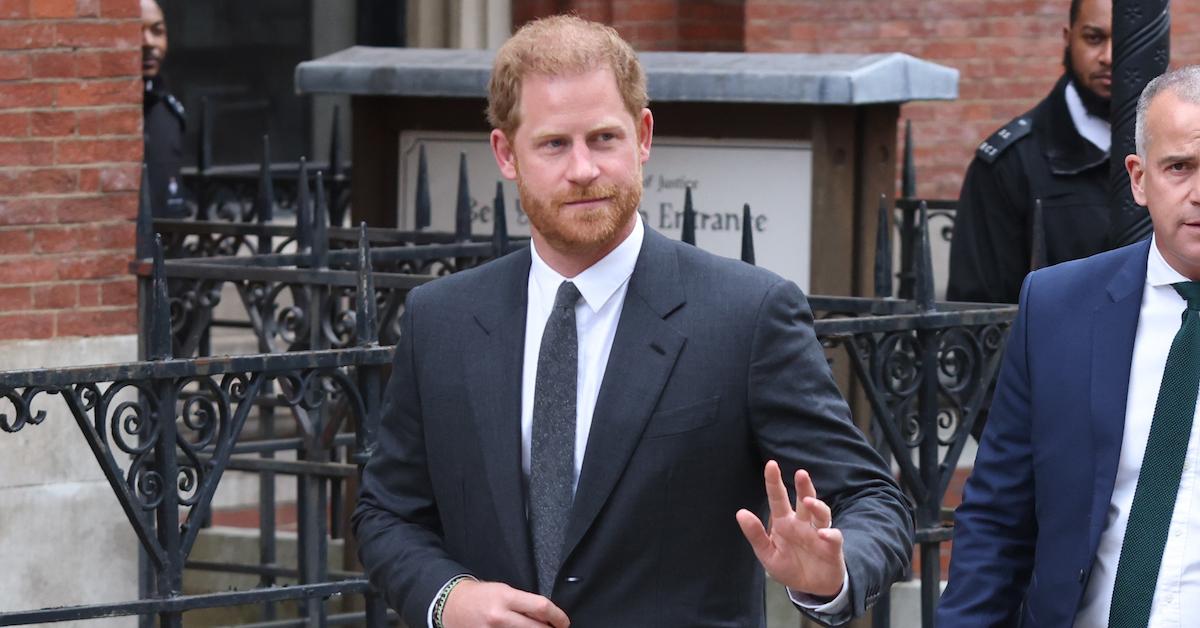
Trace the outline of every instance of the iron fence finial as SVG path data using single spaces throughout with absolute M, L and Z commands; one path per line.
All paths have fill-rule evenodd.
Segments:
M 747 202 L 743 207 L 741 247 L 741 260 L 752 265 L 756 264 L 753 236 L 753 226 L 750 206 Z
M 316 186 L 315 191 L 316 199 L 313 220 L 313 235 L 311 244 L 314 261 L 314 265 L 318 268 L 327 268 L 329 243 L 328 229 L 329 217 L 322 171 L 317 171 L 315 175 Z
M 136 226 L 135 254 L 138 259 L 146 259 L 153 256 L 155 236 L 153 222 L 153 214 L 149 186 L 148 165 L 143 161 L 141 171 L 141 180 L 139 194 L 139 202 Z
M 146 344 L 147 360 L 164 360 L 172 358 L 172 335 L 170 315 L 170 307 L 161 234 L 155 234 L 153 240 L 153 259 L 151 305 L 151 323 Z
M 685 187 L 685 197 L 683 215 L 683 222 L 681 234 L 681 241 L 694 246 L 696 242 L 695 225 L 695 213 L 693 205 L 691 186 Z
M 419 148 L 418 168 L 415 205 L 414 229 L 418 231 L 429 227 L 431 223 L 431 200 L 429 186 L 429 177 L 426 148 L 422 143 Z
M 455 219 L 455 241 L 462 242 L 470 240 L 471 236 L 471 207 L 467 168 L 467 161 L 465 151 L 460 156 L 458 186 Z
M 889 298 L 893 296 L 892 275 L 892 253 L 890 216 L 891 212 L 886 195 L 880 194 L 877 224 L 876 244 L 874 270 L 874 293 L 876 298 Z
M 493 245 L 493 256 L 498 258 L 504 255 L 508 249 L 508 238 L 506 212 L 506 204 L 504 195 L 503 182 L 497 181 L 493 207 L 494 218 L 492 243 Z
M 299 161 L 299 171 L 297 185 L 296 230 L 296 244 L 299 251 L 311 250 L 312 242 L 312 212 L 308 168 L 306 158 L 302 156 Z
M 373 278 L 373 268 L 371 260 L 370 244 L 366 222 L 361 222 L 360 227 L 356 311 L 356 334 L 359 346 L 366 346 L 378 344 L 378 337 L 376 324 L 377 316 L 377 306 Z
M 915 290 L 915 300 L 920 311 L 929 311 L 934 309 L 934 291 L 930 241 L 928 226 L 928 209 L 926 201 L 921 201 L 918 210 L 919 215 L 918 222 L 919 249 L 914 260 Z

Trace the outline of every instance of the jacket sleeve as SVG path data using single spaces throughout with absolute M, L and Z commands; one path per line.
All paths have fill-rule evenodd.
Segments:
M 948 300 L 997 303 L 1015 303 L 1018 299 L 1021 282 L 1030 269 L 1031 248 L 1027 225 L 1030 213 L 1028 183 L 1022 170 L 1019 146 L 1008 147 L 994 163 L 989 164 L 978 158 L 973 159 L 964 179 L 955 216 L 954 234 L 951 242 L 950 267 L 947 295 Z
M 1031 275 L 1022 287 L 1020 312 L 1010 334 L 990 415 L 976 458 L 974 469 L 964 489 L 963 503 L 957 508 L 949 581 L 937 610 L 937 624 L 945 626 L 1014 626 L 1025 595 L 1032 569 L 1037 531 L 1035 515 L 1029 367 L 1026 347 L 1035 275 Z
M 849 409 L 837 387 L 813 327 L 813 317 L 803 293 L 791 281 L 780 281 L 772 286 L 761 305 L 756 324 L 749 369 L 749 405 L 752 424 L 763 461 L 778 460 L 784 478 L 791 478 L 800 467 L 809 472 L 820 498 L 831 507 L 834 526 L 842 531 L 851 602 L 845 613 L 834 616 L 814 614 L 815 620 L 834 625 L 860 615 L 906 571 L 912 550 L 913 522 L 911 505 L 897 485 L 883 461 L 850 419 Z M 788 486 L 794 500 L 794 486 Z
M 401 321 L 400 339 L 397 345 L 390 380 L 385 390 L 381 424 L 378 430 L 378 439 L 363 472 L 360 497 L 352 519 L 354 532 L 359 543 L 359 556 L 371 581 L 409 626 L 426 626 L 429 606 L 442 586 L 452 578 L 471 571 L 452 559 L 443 548 L 440 518 L 428 467 L 418 381 L 416 336 L 419 317 L 420 288 L 409 294 Z

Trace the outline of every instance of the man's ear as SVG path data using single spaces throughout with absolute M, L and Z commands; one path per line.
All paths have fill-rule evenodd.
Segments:
M 496 161 L 502 176 L 509 180 L 515 180 L 517 175 L 516 160 L 515 153 L 507 135 L 502 131 L 498 129 L 493 129 L 490 136 L 490 142 L 494 157 Z
M 1125 166 L 1129 176 L 1132 195 L 1136 203 L 1143 206 L 1147 206 L 1147 202 L 1144 187 L 1145 168 L 1140 157 L 1135 154 L 1126 155 L 1125 162 Z
M 636 122 L 637 128 L 640 161 L 644 164 L 648 160 L 652 143 L 653 129 L 653 117 L 651 111 L 647 108 L 643 108 Z

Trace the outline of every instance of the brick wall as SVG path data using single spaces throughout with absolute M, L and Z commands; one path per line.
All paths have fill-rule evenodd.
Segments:
M 638 50 L 742 50 L 754 52 L 903 52 L 960 70 L 959 99 L 951 102 L 915 103 L 902 107 L 901 116 L 913 120 L 919 195 L 931 198 L 956 198 L 966 166 L 979 142 L 1013 117 L 1030 108 L 1047 93 L 1061 73 L 1062 27 L 1066 24 L 1069 0 L 887 0 L 522 0 L 513 0 L 515 23 L 558 11 L 574 10 L 581 15 L 613 24 Z M 1200 62 L 1200 38 L 1190 35 L 1200 30 L 1200 2 L 1172 2 L 1172 67 Z
M 132 256 L 141 148 L 140 12 L 138 0 L 0 0 L 0 341 L 135 333 L 136 329 L 136 290 L 126 266 Z

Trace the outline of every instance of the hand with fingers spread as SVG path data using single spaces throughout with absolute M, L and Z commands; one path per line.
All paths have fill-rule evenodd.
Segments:
M 742 531 L 769 575 L 793 591 L 821 597 L 834 597 L 840 592 L 844 577 L 843 537 L 840 530 L 832 527 L 832 515 L 828 506 L 817 498 L 813 482 L 805 470 L 795 472 L 796 503 L 793 509 L 777 463 L 773 460 L 766 463 L 764 476 L 770 512 L 769 532 L 757 516 L 747 509 L 738 510 L 736 517 Z
M 519 590 L 502 583 L 465 580 L 452 589 L 447 599 L 443 616 L 443 627 L 448 628 L 568 628 L 570 622 L 566 614 L 546 597 Z

